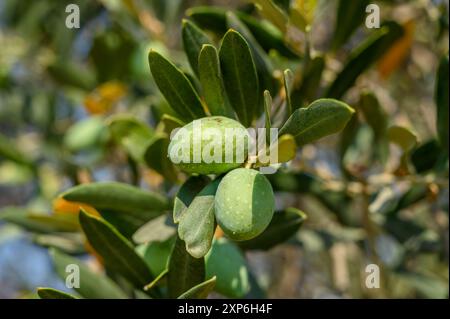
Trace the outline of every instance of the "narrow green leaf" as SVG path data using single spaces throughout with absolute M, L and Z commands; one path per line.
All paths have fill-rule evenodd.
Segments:
M 187 252 L 196 258 L 200 258 L 206 255 L 210 249 L 215 227 L 214 210 L 214 198 L 220 179 L 218 178 L 205 187 L 193 200 L 181 217 L 179 222 L 178 233 L 180 238 L 185 242 Z
M 53 215 L 33 213 L 28 211 L 25 209 L 17 207 L 5 207 L 0 212 L 0 219 L 20 226 L 30 231 L 41 233 L 64 232 L 75 232 L 79 230 L 79 224 L 75 216 L 67 215 Z
M 446 150 L 447 156 L 449 152 L 449 88 L 449 59 L 448 55 L 441 59 L 437 73 L 436 80 L 435 99 L 437 110 L 436 119 L 436 123 L 439 140 L 442 146 Z
M 144 154 L 154 134 L 154 133 L 150 126 L 140 121 L 133 116 L 120 114 L 122 115 L 115 115 L 107 120 L 108 126 L 112 139 L 126 150 L 135 161 L 142 162 Z
M 238 17 L 250 30 L 255 38 L 267 53 L 274 48 L 276 50 L 282 55 L 289 58 L 298 58 L 298 54 L 286 45 L 283 32 L 267 20 L 263 20 L 259 19 L 240 11 L 236 11 L 235 13 Z M 227 9 L 221 7 L 205 6 L 192 7 L 186 11 L 186 15 L 195 21 L 201 28 L 210 30 L 222 36 L 227 30 L 226 14 Z
M 377 139 L 385 137 L 386 132 L 388 124 L 387 115 L 379 103 L 375 95 L 371 92 L 366 91 L 361 94 L 359 106 L 363 114 L 366 121 L 374 132 Z
M 174 129 L 184 126 L 186 123 L 179 119 L 175 117 L 168 114 L 163 114 L 160 120 L 160 124 L 159 122 L 157 126 L 162 127 L 158 125 L 162 125 L 164 126 L 159 130 L 163 132 L 169 136 Z
M 198 59 L 200 51 L 203 45 L 212 43 L 208 36 L 198 27 L 192 22 L 183 18 L 182 25 L 182 37 L 184 49 L 185 51 L 192 69 L 197 76 L 199 74 L 198 67 Z
M 328 89 L 325 95 L 327 97 L 339 99 L 353 86 L 357 78 L 385 53 L 388 48 L 398 39 L 403 35 L 403 28 L 395 22 L 386 22 L 380 29 L 375 31 L 359 46 L 352 51 L 345 65 Z
M 77 233 L 60 233 L 56 234 L 34 234 L 32 237 L 32 242 L 43 247 L 54 248 L 58 249 L 66 253 L 75 255 L 78 254 L 82 254 L 86 252 L 83 238 L 81 234 Z
M 162 214 L 164 210 L 169 208 L 168 200 L 161 195 L 154 192 L 144 190 L 127 184 L 115 182 L 99 182 L 97 183 L 84 184 L 73 187 L 62 194 L 63 198 L 70 201 L 80 202 L 88 204 L 100 210 L 108 210 L 125 213 L 136 216 L 144 216 L 149 220 Z
M 347 1 L 343 0 L 339 0 L 336 21 L 334 30 L 334 34 L 332 38 L 332 49 L 335 50 L 339 49 L 351 36 L 354 32 L 363 22 L 367 15 L 365 10 L 370 1 L 366 0 L 360 0 L 349 6 Z
M 295 234 L 306 219 L 306 214 L 303 212 L 295 208 L 288 208 L 285 210 L 280 212 L 276 212 L 271 222 L 265 231 L 257 237 L 247 241 L 239 242 L 238 245 L 243 249 L 250 250 L 254 249 L 261 250 L 267 250 L 286 241 Z
M 175 223 L 179 223 L 180 219 L 182 215 L 191 203 L 196 195 L 211 181 L 207 176 L 199 175 L 201 176 L 193 176 L 188 179 L 180 188 L 174 200 L 173 213 L 173 218 Z
M 240 34 L 233 30 L 229 30 L 223 38 L 219 53 L 224 83 L 228 98 L 238 117 L 244 126 L 250 126 L 254 117 L 258 104 L 259 93 L 258 84 L 258 80 L 255 66 L 250 49 L 246 41 Z
M 263 17 L 264 17 L 270 21 L 276 26 L 283 32 L 285 32 L 287 27 L 287 23 L 288 19 L 285 13 L 271 0 L 253 0 L 253 1 L 261 13 Z
M 353 115 L 354 110 L 345 103 L 332 99 L 318 99 L 306 108 L 297 109 L 286 122 L 279 132 L 280 136 L 284 134 L 291 134 L 296 140 L 298 146 L 301 146 L 319 139 L 328 135 L 336 133 L 342 130 Z
M 177 172 L 175 167 L 171 161 L 167 159 L 168 150 L 168 146 L 170 141 L 167 135 L 160 133 L 156 133 L 154 137 L 149 141 L 148 146 L 144 154 L 144 158 L 147 165 L 163 176 L 168 180 L 174 182 L 178 181 Z
M 202 86 L 204 98 L 211 115 L 220 115 L 234 118 L 233 112 L 226 95 L 220 68 L 220 64 L 218 54 L 216 48 L 211 45 L 204 45 L 201 50 L 198 59 L 198 64 L 199 78 Z
M 62 291 L 56 289 L 50 288 L 44 287 L 46 288 L 39 287 L 38 289 L 37 287 L 37 292 L 38 296 L 42 299 L 78 299 L 78 298 L 72 295 Z
M 270 115 L 272 107 L 272 98 L 269 91 L 265 89 L 264 94 L 264 100 L 265 120 L 266 140 L 266 144 L 269 145 L 271 144 L 270 138 L 271 120 Z
M 62 280 L 66 280 L 67 276 L 69 275 L 71 270 L 68 266 L 74 265 L 78 266 L 79 272 L 79 278 L 80 280 L 78 288 L 74 288 L 79 294 L 85 298 L 94 299 L 124 299 L 129 297 L 119 288 L 119 286 L 109 278 L 102 274 L 93 272 L 85 263 L 78 259 L 65 254 L 55 249 L 51 249 L 50 254 L 52 258 L 56 272 Z
M 293 84 L 293 75 L 291 70 L 287 69 L 283 72 L 284 78 L 283 76 L 284 82 L 284 86 L 286 98 L 287 111 L 287 115 L 288 117 L 292 114 L 293 106 L 292 108 L 291 96 L 291 92 Z
M 210 292 L 214 289 L 216 281 L 216 277 L 215 276 L 210 279 L 199 284 L 193 287 L 178 297 L 178 299 L 206 299 Z
M 227 24 L 228 27 L 238 32 L 247 41 L 252 52 L 252 54 L 258 74 L 262 80 L 261 83 L 262 84 L 269 81 L 272 77 L 273 66 L 269 58 L 266 53 L 260 45 L 256 40 L 253 35 L 244 23 L 232 12 L 228 11 L 226 14 Z
M 168 284 L 168 288 L 169 298 L 176 298 L 193 287 L 203 282 L 205 278 L 205 262 L 203 257 L 198 259 L 191 256 L 185 249 L 185 244 L 178 236 L 169 261 Z
M 103 259 L 106 266 L 120 274 L 137 288 L 142 289 L 145 285 L 154 279 L 146 263 L 134 250 L 133 246 L 115 229 L 111 225 L 97 217 L 87 214 L 82 209 L 79 215 L 81 226 L 90 244 Z
M 291 103 L 294 109 L 302 107 L 306 104 L 311 102 L 316 98 L 318 90 L 319 89 L 323 71 L 325 67 L 325 60 L 322 55 L 318 55 L 311 59 L 304 68 L 301 72 L 302 74 L 302 81 L 292 89 L 291 96 Z
M 205 117 L 205 113 L 200 99 L 191 83 L 183 72 L 173 64 L 158 53 L 154 51 L 150 51 L 149 56 L 149 63 L 152 75 L 159 89 L 175 112 L 187 121 L 191 121 L 197 118 Z
M 17 149 L 16 145 L 10 141 L 2 134 L 0 134 L 0 159 L 5 158 L 14 162 L 28 166 L 32 166 L 32 162 L 24 153 Z

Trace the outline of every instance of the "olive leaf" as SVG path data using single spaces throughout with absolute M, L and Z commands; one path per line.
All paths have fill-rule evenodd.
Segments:
M 264 102 L 265 120 L 266 140 L 266 144 L 270 146 L 271 141 L 270 139 L 271 121 L 271 117 L 270 115 L 272 107 L 272 98 L 269 91 L 265 89 L 264 94 Z
M 259 97 L 258 80 L 255 66 L 249 46 L 245 39 L 237 32 L 233 30 L 229 30 L 223 38 L 219 52 L 221 67 L 224 83 L 228 98 L 238 117 L 244 126 L 250 126 L 254 117 L 258 103 Z
M 449 123 L 448 119 L 449 113 L 449 89 L 448 91 L 449 83 L 449 59 L 448 55 L 441 59 L 437 73 L 436 78 L 435 101 L 437 109 L 436 120 L 437 129 L 439 140 L 442 146 L 446 150 L 447 156 L 449 152 Z
M 391 21 L 386 23 L 380 28 L 375 31 L 362 43 L 352 51 L 345 65 L 327 90 L 325 96 L 331 98 L 339 99 L 346 93 L 348 89 L 352 87 L 358 77 L 385 53 L 388 48 L 393 45 L 393 43 L 403 35 L 403 29 L 398 23 Z
M 270 150 L 270 154 L 272 154 L 272 152 L 277 152 L 278 156 L 278 158 L 277 162 L 280 163 L 284 163 L 289 161 L 295 158 L 297 146 L 295 140 L 293 136 L 289 134 L 284 134 L 271 146 Z
M 258 236 L 250 240 L 241 242 L 238 243 L 239 247 L 246 250 L 258 249 L 259 250 L 267 250 L 287 240 L 295 234 L 306 219 L 306 214 L 300 210 L 293 208 L 288 208 L 285 210 L 280 212 L 276 212 L 272 220 L 264 232 Z
M 57 233 L 55 234 L 34 234 L 31 239 L 33 243 L 45 247 L 51 248 L 55 248 L 69 254 L 73 255 L 82 254 L 86 252 L 82 235 L 78 233 Z
M 179 223 L 180 219 L 182 215 L 191 203 L 196 195 L 211 181 L 207 176 L 201 175 L 199 176 L 193 176 L 188 179 L 180 188 L 174 200 L 173 213 L 173 218 L 175 223 Z
M 42 299 L 78 299 L 78 298 L 68 293 L 52 288 L 43 287 L 39 287 L 38 286 L 37 291 L 38 296 Z
M 271 22 L 283 32 L 285 32 L 287 27 L 286 25 L 288 20 L 286 14 L 271 0 L 253 0 L 253 1 L 263 17 L 264 17 Z
M 336 133 L 343 129 L 352 116 L 353 116 L 354 110 L 345 103 L 332 99 L 320 99 L 315 101 L 306 108 L 297 109 L 286 122 L 280 130 L 280 136 L 284 134 L 291 134 L 295 139 L 298 146 L 301 146 L 319 139 L 325 136 Z
M 140 121 L 133 116 L 129 115 L 121 115 L 123 114 L 110 117 L 107 121 L 107 125 L 111 136 L 114 141 L 125 149 L 136 162 L 143 162 L 144 154 L 149 144 L 155 133 L 150 126 Z
M 68 190 L 61 195 L 65 200 L 84 203 L 92 206 L 99 210 L 109 210 L 129 214 L 135 216 L 144 216 L 148 220 L 156 217 L 162 214 L 164 210 L 169 209 L 169 204 L 167 199 L 158 193 L 147 191 L 141 189 L 127 184 L 115 182 L 100 182 L 78 185 Z
M 245 13 L 237 10 L 235 13 L 240 20 L 244 23 L 264 50 L 268 52 L 273 49 L 277 50 L 282 55 L 288 58 L 298 58 L 298 54 L 285 44 L 283 32 L 267 20 L 261 20 Z M 197 23 L 201 28 L 210 30 L 222 36 L 227 30 L 226 12 L 229 11 L 221 7 L 205 6 L 192 7 L 186 11 L 186 15 Z
M 157 52 L 152 50 L 149 54 L 149 63 L 152 75 L 159 89 L 175 112 L 188 122 L 205 116 L 203 106 L 192 84 L 183 72 L 173 64 Z
M 216 281 L 216 277 L 215 276 L 210 279 L 203 282 L 193 287 L 178 297 L 177 299 L 206 299 L 210 292 L 214 289 Z
M 319 88 L 322 76 L 323 71 L 325 67 L 325 58 L 321 55 L 317 55 L 308 61 L 308 62 L 302 71 L 302 79 L 301 83 L 294 85 L 290 94 L 291 102 L 293 109 L 303 107 L 305 103 L 309 103 L 315 99 Z
M 199 78 L 202 86 L 204 98 L 211 115 L 219 115 L 234 118 L 233 112 L 226 95 L 222 77 L 220 67 L 219 57 L 216 48 L 211 45 L 204 45 L 201 50 L 198 57 L 198 66 Z
M 175 234 L 176 230 L 174 226 L 171 222 L 167 215 L 162 215 L 149 221 L 138 229 L 132 236 L 134 243 L 146 243 L 158 240 L 159 241 L 164 241 L 171 237 L 171 236 Z
M 409 158 L 411 153 L 417 144 L 417 136 L 413 132 L 406 128 L 399 126 L 393 126 L 388 128 L 387 132 L 387 136 L 389 141 L 399 146 L 402 151 L 402 154 L 400 159 L 400 163 L 398 169 L 402 173 L 410 171 L 410 160 Z
M 291 92 L 293 85 L 293 75 L 291 70 L 287 69 L 283 72 L 283 74 L 284 86 L 286 98 L 287 114 L 288 117 L 292 114 L 293 106 L 292 108 L 291 96 Z
M 200 51 L 203 45 L 212 43 L 208 36 L 198 27 L 192 22 L 188 20 L 184 19 L 182 22 L 182 37 L 184 49 L 185 51 L 192 69 L 197 76 L 199 74 L 198 65 L 198 59 Z
M 79 224 L 75 216 L 69 215 L 50 215 L 30 212 L 26 209 L 18 207 L 5 207 L 0 210 L 0 219 L 19 226 L 31 231 L 41 233 L 66 232 L 75 232 L 79 230 Z
M 142 289 L 148 283 L 154 279 L 145 261 L 135 251 L 131 243 L 116 230 L 113 226 L 97 217 L 88 214 L 81 209 L 79 216 L 81 226 L 90 244 L 103 259 L 106 266 L 113 270 L 121 275 L 137 288 Z
M 84 298 L 103 299 L 124 299 L 129 297 L 120 289 L 118 285 L 109 278 L 101 274 L 92 272 L 86 264 L 80 260 L 65 254 L 55 249 L 50 249 L 50 254 L 52 258 L 56 272 L 61 279 L 65 280 L 67 276 L 66 268 L 70 265 L 74 265 L 78 266 L 79 271 L 80 285 L 73 288 Z
M 215 225 L 214 212 L 214 198 L 220 179 L 218 178 L 206 186 L 197 194 L 181 217 L 179 222 L 178 233 L 180 238 L 185 242 L 187 251 L 195 258 L 200 258 L 206 255 L 210 248 L 213 237 Z
M 151 168 L 163 176 L 170 181 L 175 182 L 178 180 L 177 174 L 177 170 L 173 164 L 167 157 L 168 152 L 168 148 L 170 141 L 167 135 L 163 133 L 157 132 L 150 141 L 149 139 L 148 146 L 145 151 L 144 156 L 145 163 Z
M 167 275 L 168 285 L 168 292 L 169 298 L 176 298 L 193 287 L 203 282 L 205 278 L 205 263 L 204 258 L 194 258 L 186 251 L 184 243 L 178 236 L 169 261 L 169 270 Z
M 361 0 L 356 2 L 349 7 L 347 0 L 339 0 L 337 11 L 337 14 L 332 43 L 331 45 L 333 50 L 339 49 L 351 36 L 354 32 L 363 22 L 366 16 L 365 12 L 366 8 L 369 3 L 369 0 Z

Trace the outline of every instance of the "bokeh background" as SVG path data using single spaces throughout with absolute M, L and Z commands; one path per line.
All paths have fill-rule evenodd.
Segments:
M 152 79 L 147 60 L 148 48 L 155 48 L 188 71 L 189 67 L 180 39 L 181 21 L 189 7 L 200 5 L 214 5 L 231 10 L 240 9 L 258 16 L 246 1 L 142 0 L 32 0 L 0 0 L 0 298 L 19 298 L 34 297 L 36 286 L 47 286 L 68 290 L 55 273 L 46 248 L 55 244 L 49 234 L 30 232 L 25 222 L 9 217 L 12 209 L 31 211 L 38 214 L 51 214 L 56 195 L 73 185 L 84 182 L 112 180 L 130 182 L 137 178 L 126 156 L 111 142 L 103 124 L 105 117 L 113 113 L 132 113 L 154 126 L 167 107 Z M 357 137 L 343 156 L 340 152 L 340 137 L 332 136 L 302 149 L 290 166 L 296 172 L 272 176 L 274 184 L 291 185 L 277 190 L 277 206 L 297 206 L 307 213 L 308 219 L 297 234 L 287 242 L 266 252 L 254 251 L 246 253 L 248 265 L 262 291 L 252 290 L 249 296 L 300 298 L 448 298 L 448 272 L 448 158 L 437 145 L 435 93 L 436 74 L 441 57 L 448 54 L 448 1 L 430 0 L 407 1 L 373 1 L 381 7 L 381 18 L 393 20 L 405 26 L 406 34 L 398 44 L 395 62 L 375 65 L 358 79 L 357 85 L 345 95 L 345 100 L 351 105 L 355 104 L 362 89 L 368 89 L 376 95 L 390 123 L 407 127 L 417 136 L 412 174 L 401 174 L 396 170 L 401 154 L 393 144 L 386 167 L 372 164 L 373 150 L 377 144 L 368 125 L 363 123 L 353 135 Z M 361 25 L 338 51 L 331 51 L 339 1 L 319 1 L 311 36 L 312 50 L 325 53 L 327 67 L 320 81 L 328 84 L 347 56 L 371 31 Z M 159 174 L 149 169 L 136 168 L 142 170 L 137 183 L 143 187 L 161 191 L 172 197 L 178 186 L 168 185 Z M 365 288 L 365 264 L 381 264 L 383 286 L 379 289 Z M 71 2 L 80 6 L 81 29 L 65 28 L 65 8 Z M 309 172 L 322 181 L 320 192 L 303 190 L 302 175 Z M 296 69 L 301 59 L 283 59 L 269 51 L 270 56 L 280 66 Z M 76 240 L 56 243 L 77 254 Z M 95 269 L 99 267 L 92 255 L 80 254 Z M 346 170 L 358 178 L 348 182 L 345 177 Z M 278 1 L 281 7 L 290 1 Z

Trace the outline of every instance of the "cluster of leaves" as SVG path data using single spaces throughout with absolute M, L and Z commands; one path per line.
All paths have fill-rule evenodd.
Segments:
M 246 5 L 234 11 L 218 7 L 192 7 L 187 10 L 181 33 L 187 64 L 173 64 L 166 56 L 180 60 L 180 52 L 167 50 L 156 22 L 164 20 L 164 28 L 179 28 L 179 22 L 168 13 L 180 10 L 162 1 L 153 1 L 151 8 L 139 7 L 131 1 L 126 8 L 117 8 L 106 0 L 100 5 L 83 4 L 82 15 L 95 17 L 105 6 L 116 21 L 111 29 L 94 37 L 89 57 L 93 64 L 86 69 L 64 58 L 69 50 L 58 50 L 58 58 L 48 64 L 45 73 L 56 85 L 65 87 L 79 104 L 80 96 L 90 116 L 77 122 L 61 134 L 56 124 L 58 93 L 48 99 L 49 112 L 40 124 L 48 140 L 54 139 L 42 161 L 55 157 L 75 186 L 55 198 L 52 215 L 30 212 L 40 205 L 34 203 L 27 208 L 8 207 L 2 210 L 0 218 L 29 230 L 37 244 L 50 247 L 56 271 L 65 280 L 67 264 L 79 264 L 81 282 L 74 295 L 49 288 L 42 288 L 37 291 L 41 298 L 205 298 L 213 290 L 228 297 L 261 296 L 257 282 L 248 268 L 243 252 L 255 250 L 268 250 L 286 241 L 296 242 L 295 237 L 306 216 L 297 208 L 285 207 L 276 212 L 270 225 L 261 235 L 249 241 L 234 243 L 222 236 L 214 227 L 212 180 L 204 176 L 185 177 L 167 158 L 167 148 L 172 130 L 200 117 L 218 115 L 235 118 L 246 126 L 280 127 L 280 138 L 272 146 L 278 148 L 280 163 L 289 162 L 309 144 L 344 129 L 337 144 L 340 164 L 339 187 L 335 187 L 317 171 L 300 169 L 294 163 L 283 164 L 276 174 L 268 176 L 276 192 L 312 197 L 336 218 L 342 227 L 338 232 L 329 229 L 320 234 L 329 249 L 336 242 L 354 242 L 363 250 L 369 245 L 369 255 L 379 259 L 376 239 L 387 235 L 402 245 L 401 260 L 387 265 L 396 278 L 411 278 L 412 285 L 424 296 L 445 296 L 438 283 L 433 293 L 426 289 L 426 276 L 408 269 L 408 262 L 421 252 L 442 252 L 443 242 L 434 229 L 400 213 L 420 203 L 431 201 L 434 215 L 440 210 L 448 211 L 448 201 L 442 205 L 435 202 L 448 186 L 448 55 L 442 57 L 437 73 L 435 94 L 437 135 L 422 144 L 413 131 L 390 120 L 375 91 L 360 88 L 358 83 L 377 62 L 381 73 L 389 75 L 400 62 L 395 59 L 409 48 L 410 28 L 391 20 L 384 21 L 381 28 L 373 30 L 346 55 L 341 68 L 331 81 L 327 76 L 333 56 L 343 51 L 362 24 L 367 1 L 361 1 L 349 11 L 345 1 L 337 1 L 336 22 L 329 51 L 314 50 L 310 37 L 320 8 L 316 1 L 285 1 L 255 0 L 253 5 Z M 38 194 L 52 193 L 37 161 L 0 134 L 0 155 L 26 171 L 38 181 Z M 128 182 L 83 182 L 83 173 L 103 166 L 112 161 L 128 178 Z M 126 30 L 137 23 L 148 28 L 152 38 L 162 38 L 144 46 Z M 90 252 L 104 268 L 104 273 L 94 272 L 80 259 L 73 256 Z M 142 118 L 141 105 L 149 102 L 146 96 L 157 96 L 159 91 L 164 98 L 151 98 L 151 125 Z M 138 105 L 118 115 L 123 100 L 131 92 L 139 97 L 125 103 Z M 64 41 L 73 42 L 72 36 L 61 35 L 52 39 L 52 46 L 70 47 Z M 148 89 L 147 50 L 151 46 L 148 61 L 155 86 Z M 0 84 L 10 89 L 12 80 L 0 74 Z M 150 181 L 156 190 L 145 190 L 140 187 L 142 180 Z M 353 229 L 364 229 L 364 236 L 353 236 Z M 397 185 L 405 180 L 408 184 L 398 192 Z M 23 90 L 19 94 L 32 95 L 37 93 Z M 36 11 L 37 4 L 26 9 Z M 336 99 L 347 101 L 353 108 Z

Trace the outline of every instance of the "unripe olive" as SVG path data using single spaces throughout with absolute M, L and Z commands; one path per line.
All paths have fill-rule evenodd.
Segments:
M 228 171 L 240 166 L 245 160 L 247 156 L 249 135 L 245 127 L 235 120 L 221 116 L 212 116 L 195 120 L 181 128 L 172 138 L 168 148 L 171 161 L 185 172 L 207 175 L 208 174 L 220 174 Z
M 249 277 L 245 259 L 238 247 L 233 243 L 222 237 L 214 240 L 211 249 L 205 257 L 206 278 L 210 278 L 216 275 L 216 284 L 214 289 L 222 295 L 232 298 L 242 298 L 247 294 L 250 288 Z
M 239 168 L 230 172 L 224 176 L 218 187 L 215 198 L 215 215 L 217 222 L 228 237 L 234 240 L 248 240 L 253 238 L 260 234 L 269 224 L 273 216 L 275 202 L 272 187 L 266 177 L 255 170 L 243 168 Z

